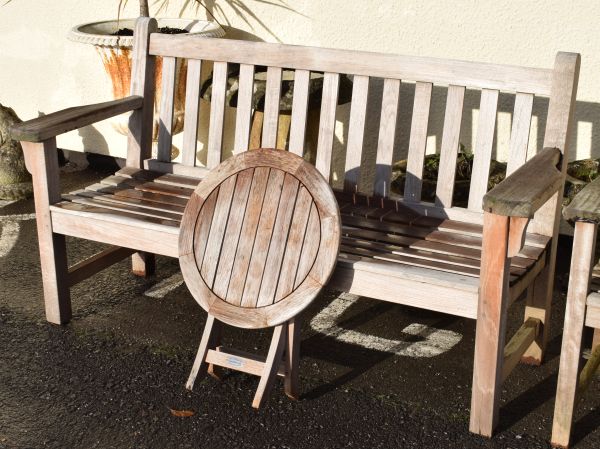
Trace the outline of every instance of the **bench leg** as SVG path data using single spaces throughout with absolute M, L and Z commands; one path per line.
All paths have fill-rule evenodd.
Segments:
M 477 317 L 470 423 L 470 431 L 490 438 L 498 422 L 499 400 L 501 387 L 507 304 L 509 261 L 507 254 L 508 244 L 509 218 L 485 212 L 482 247 L 481 278 Z
M 132 271 L 134 275 L 146 278 L 151 276 L 155 274 L 155 266 L 156 268 L 155 258 L 154 254 L 143 252 L 137 252 L 132 255 Z
M 200 379 L 207 373 L 208 365 L 205 360 L 209 349 L 214 349 L 216 345 L 215 337 L 219 334 L 217 330 L 222 324 L 216 320 L 214 316 L 208 314 L 206 323 L 199 347 L 192 369 L 186 384 L 187 390 L 192 390 L 195 382 L 197 378 Z
M 286 346 L 287 336 L 287 326 L 283 324 L 275 327 L 271 343 L 258 387 L 253 400 L 252 407 L 256 409 L 260 408 L 268 398 L 277 374 L 283 355 L 284 350 Z
M 600 328 L 595 328 L 597 329 L 594 329 L 592 344 L 591 352 L 595 352 L 594 351 L 598 346 L 600 346 Z
M 573 256 L 570 270 L 561 354 L 551 441 L 554 446 L 568 447 L 579 379 L 579 369 L 581 357 L 581 346 L 590 276 L 592 268 L 595 245 L 596 225 L 592 223 L 576 222 L 573 247 Z
M 61 200 L 59 180 L 59 171 L 56 140 L 52 138 L 40 143 L 22 142 L 23 150 L 27 168 L 32 175 L 37 228 L 46 317 L 49 322 L 56 324 L 65 324 L 70 320 L 72 312 L 68 278 L 68 271 L 65 236 L 52 232 L 51 216 L 49 206 Z
M 540 331 L 536 339 L 526 351 L 521 358 L 521 362 L 530 365 L 541 365 L 543 358 L 549 335 L 549 329 L 547 325 L 550 321 L 552 294 L 552 287 L 553 283 L 551 277 L 554 272 L 551 261 L 535 279 L 531 288 L 533 293 L 527 296 L 524 320 L 535 318 L 540 320 L 541 324 Z
M 300 325 L 299 320 L 296 318 L 287 322 L 287 343 L 285 359 L 286 374 L 284 382 L 284 387 L 286 395 L 290 398 L 296 400 L 299 398 L 299 371 L 300 349 Z

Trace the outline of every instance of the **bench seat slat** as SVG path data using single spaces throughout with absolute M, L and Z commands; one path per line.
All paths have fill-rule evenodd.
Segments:
M 188 200 L 185 198 L 181 198 L 149 192 L 140 191 L 133 188 L 107 186 L 99 183 L 86 187 L 86 190 L 95 191 L 102 193 L 114 195 L 117 199 L 121 197 L 135 199 L 149 203 L 156 203 L 166 205 L 178 206 L 185 208 Z
M 173 204 L 148 201 L 141 199 L 131 198 L 124 196 L 119 196 L 112 194 L 85 189 L 72 192 L 69 195 L 79 196 L 85 198 L 91 198 L 101 202 L 105 202 L 119 204 L 123 206 L 133 206 L 158 212 L 163 212 L 180 216 L 182 215 L 185 208 L 182 206 Z
M 381 240 L 379 234 L 371 235 L 371 239 L 367 239 L 350 231 L 341 239 L 348 246 L 352 246 L 401 255 L 412 258 L 442 262 L 451 265 L 476 269 L 478 276 L 480 267 L 480 258 L 471 258 L 467 256 L 438 253 L 421 249 L 417 249 L 392 243 L 388 243 Z M 532 267 L 536 261 L 526 258 L 527 262 L 519 264 L 511 263 L 511 271 L 513 274 L 520 275 L 524 274 L 527 269 Z
M 342 245 L 340 255 L 340 273 L 348 269 L 344 264 L 360 261 L 359 267 L 368 262 L 369 271 L 378 266 L 384 272 L 396 264 L 410 270 L 419 269 L 422 275 L 428 274 L 432 283 L 437 285 L 440 273 L 445 280 L 455 276 L 457 285 L 462 285 L 465 278 L 478 280 L 481 259 L 482 225 L 420 215 L 413 208 L 391 199 L 338 191 L 336 193 L 342 217 Z M 133 169 L 123 169 L 99 182 L 65 196 L 64 201 L 56 205 L 56 210 L 85 217 L 86 226 L 91 226 L 96 219 L 143 232 L 148 227 L 154 232 L 170 234 L 178 230 L 182 212 L 198 182 L 198 178 Z M 543 261 L 549 237 L 527 233 L 525 245 L 519 255 L 511 259 L 510 284 L 516 291 L 524 279 L 537 269 Z M 223 294 L 236 303 L 242 300 L 246 277 L 244 273 L 236 291 L 230 291 L 231 282 L 220 278 L 217 269 L 216 277 L 225 289 Z M 105 242 L 119 245 L 124 238 L 110 236 L 108 224 L 99 224 Z M 177 241 L 171 237 L 166 238 L 175 246 L 167 251 L 161 241 L 159 254 L 177 254 Z M 65 225 L 64 219 L 57 228 L 67 231 L 68 235 L 78 235 L 79 230 L 73 225 Z M 240 218 L 249 219 L 246 208 L 235 206 L 233 211 L 240 209 Z M 296 242 L 299 251 L 310 252 L 305 246 L 307 242 Z M 297 273 L 290 273 L 289 285 L 298 282 Z M 253 181 L 261 180 L 265 189 L 267 176 L 262 175 Z M 232 250 L 239 251 L 232 236 Z M 276 285 L 273 291 L 276 301 L 279 293 Z M 470 316 L 471 311 L 461 309 L 464 316 Z M 246 232 L 242 220 L 239 231 Z M 303 223 L 310 227 L 308 215 Z M 261 203 L 247 207 L 262 208 Z M 252 248 L 246 258 L 251 259 Z M 299 266 L 298 271 L 307 271 Z M 248 184 L 247 191 L 253 188 Z
M 77 195 L 63 195 L 63 198 L 74 203 L 79 203 L 85 205 L 95 206 L 118 211 L 122 211 L 134 215 L 140 215 L 142 220 L 147 217 L 161 219 L 167 221 L 172 221 L 174 225 L 178 226 L 181 215 L 171 213 L 167 212 L 154 210 L 129 204 L 124 204 L 116 202 L 104 201 L 100 198 L 93 198 Z

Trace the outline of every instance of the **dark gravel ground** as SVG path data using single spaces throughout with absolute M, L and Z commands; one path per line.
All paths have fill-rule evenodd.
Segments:
M 75 318 L 64 328 L 45 323 L 34 220 L 21 220 L 18 239 L 10 252 L 0 259 L 0 449 L 17 448 L 340 448 L 344 447 L 373 448 L 425 447 L 464 448 L 533 448 L 549 446 L 568 267 L 570 238 L 561 239 L 551 341 L 546 362 L 542 367 L 519 366 L 503 387 L 500 429 L 491 441 L 468 433 L 468 423 L 474 332 L 472 321 L 366 299 L 354 303 L 337 318 L 340 327 L 376 337 L 409 341 L 414 338 L 401 331 L 412 322 L 460 333 L 462 340 L 448 351 L 434 357 L 411 357 L 376 351 L 316 332 L 308 323 L 339 295 L 326 290 L 303 315 L 301 377 L 302 398 L 296 402 L 286 399 L 278 382 L 266 407 L 256 412 L 250 406 L 258 378 L 230 372 L 222 383 L 209 377 L 198 383 L 192 393 L 184 388 L 206 316 L 182 285 L 159 299 L 143 295 L 149 288 L 179 271 L 176 259 L 158 258 L 157 277 L 145 281 L 130 274 L 126 260 L 76 286 L 72 291 Z M 573 448 L 600 448 L 600 390 L 597 382 L 578 409 Z M 270 332 L 227 329 L 225 343 L 242 349 L 265 352 Z M 103 247 L 93 242 L 69 239 L 70 260 L 78 261 Z M 0 232 L 11 220 L 6 216 L 34 211 L 31 200 L 0 207 Z M 64 176 L 65 191 L 92 181 L 103 174 L 89 170 Z M 522 319 L 523 303 L 513 305 L 508 316 L 512 332 Z M 169 409 L 194 411 L 191 417 L 174 417 Z

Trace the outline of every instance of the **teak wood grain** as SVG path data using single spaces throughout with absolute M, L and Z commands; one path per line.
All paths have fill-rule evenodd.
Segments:
M 219 353 L 219 320 L 246 327 L 283 326 L 274 344 L 275 357 L 263 373 L 286 370 L 286 393 L 297 396 L 292 366 L 295 362 L 292 324 L 285 318 L 297 314 L 326 282 L 329 264 L 338 263 L 329 285 L 356 294 L 478 320 L 471 430 L 490 435 L 498 417 L 497 390 L 518 359 L 540 364 L 548 337 L 560 207 L 559 196 L 564 180 L 579 68 L 579 55 L 559 52 L 553 68 L 545 69 L 264 43 L 158 35 L 154 19 L 142 18 L 137 22 L 134 42 L 131 97 L 113 103 L 69 110 L 15 126 L 15 135 L 42 143 L 25 145 L 27 167 L 33 172 L 47 318 L 61 324 L 70 319 L 69 283 L 107 265 L 134 250 L 135 269 L 150 273 L 153 253 L 177 258 L 180 229 L 194 229 L 181 242 L 196 247 L 183 258 L 195 259 L 195 273 L 207 276 L 205 288 L 193 292 L 216 317 L 199 364 Z M 60 198 L 53 136 L 132 109 L 126 169 L 93 185 Z M 482 92 L 468 208 L 452 204 L 459 146 L 466 89 Z M 423 165 L 432 88 L 447 91 L 435 204 L 422 201 Z M 506 179 L 488 193 L 487 188 L 499 95 L 515 95 Z M 234 163 L 219 163 L 227 155 L 224 113 L 232 74 L 227 71 L 240 65 L 239 71 L 233 154 L 241 154 L 264 143 L 284 149 L 286 144 L 290 152 L 314 160 L 321 175 L 298 158 L 286 161 L 287 151 L 260 151 Z M 171 161 L 168 129 L 172 116 L 170 92 L 177 63 L 188 63 L 184 133 L 181 161 Z M 69 280 L 63 236 L 86 238 L 123 248 L 77 265 Z M 166 94 L 158 113 L 164 124 L 158 156 L 151 158 L 154 105 L 154 57 L 163 56 Z M 336 118 L 338 102 L 347 101 L 347 92 L 340 92 L 342 74 L 353 81 L 350 103 L 346 142 L 340 141 L 343 168 L 337 165 Z M 526 296 L 525 324 L 504 349 L 503 320 L 508 306 L 523 292 Z M 408 142 L 408 181 L 402 196 L 392 190 L 391 169 L 399 142 Z M 528 147 L 534 101 L 539 97 L 548 97 L 536 104 L 536 115 L 547 113 L 542 150 Z M 281 70 L 295 71 L 291 114 L 280 116 Z M 196 162 L 199 114 L 209 115 L 206 168 Z M 199 111 L 201 69 L 213 66 L 210 110 Z M 267 88 L 264 112 L 254 103 L 254 70 L 267 70 Z M 285 174 L 273 193 L 269 190 L 271 173 L 285 162 L 285 172 L 299 180 L 295 191 Z M 592 217 L 592 186 L 580 200 L 573 203 L 573 213 Z M 403 83 L 417 86 L 413 107 L 397 97 Z M 397 118 L 406 116 L 411 119 L 410 135 L 395 137 Z M 323 177 L 345 186 L 336 196 L 341 210 L 341 229 L 336 204 Z M 383 79 L 383 97 L 375 102 L 368 86 L 373 78 Z M 369 145 L 367 129 L 378 131 L 375 156 L 362 149 Z M 315 155 L 311 131 L 307 137 L 307 124 L 314 118 L 319 120 Z M 312 72 L 323 73 L 323 93 L 315 95 Z M 600 307 L 590 306 L 585 323 L 600 322 Z M 321 258 L 321 251 L 340 241 L 341 254 Z M 226 170 L 236 171 L 229 184 L 211 182 L 212 176 L 225 176 Z M 270 232 L 261 231 L 262 212 L 271 214 Z M 272 243 L 274 234 L 287 236 L 285 245 Z M 198 225 L 185 224 L 187 212 L 198 218 Z M 501 251 L 489 246 L 500 232 Z M 308 108 L 320 104 L 320 111 L 309 115 Z M 206 189 L 204 197 L 194 193 L 196 188 Z M 35 134 L 16 134 L 34 128 Z M 489 276 L 494 269 L 503 278 Z
M 181 222 L 180 247 L 180 264 L 188 287 L 200 305 L 220 321 L 242 327 L 262 327 L 278 325 L 292 318 L 311 301 L 330 276 L 337 258 L 340 238 L 340 222 L 338 209 L 333 192 L 315 168 L 297 156 L 287 152 L 263 149 L 243 153 L 225 161 L 199 184 L 187 205 Z M 210 220 L 203 214 L 209 201 L 215 201 L 215 210 L 209 209 Z M 208 239 L 195 230 L 209 228 Z

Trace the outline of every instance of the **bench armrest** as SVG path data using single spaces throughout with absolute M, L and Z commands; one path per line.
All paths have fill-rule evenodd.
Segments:
M 533 218 L 535 212 L 563 186 L 564 176 L 557 167 L 562 157 L 560 150 L 556 148 L 545 148 L 524 164 L 485 195 L 483 199 L 483 209 L 494 214 L 506 216 L 517 217 Z
M 139 96 L 130 96 L 121 99 L 95 104 L 69 108 L 11 126 L 10 131 L 12 139 L 20 141 L 37 142 L 41 142 L 47 139 L 94 123 L 141 107 L 143 102 L 143 97 Z
M 570 203 L 563 211 L 563 215 L 566 220 L 579 220 L 600 223 L 600 177 L 591 182 L 578 193 Z

